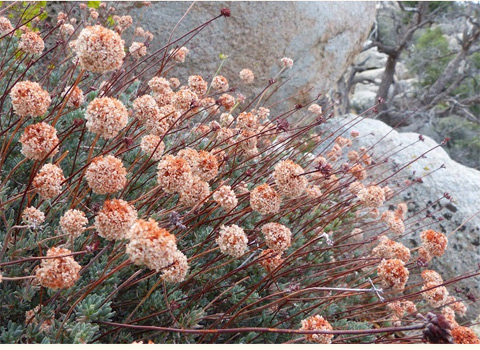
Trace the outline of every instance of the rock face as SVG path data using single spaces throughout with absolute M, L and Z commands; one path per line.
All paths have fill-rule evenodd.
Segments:
M 361 49 L 375 18 L 376 2 L 214 2 L 197 2 L 191 9 L 179 25 L 173 37 L 178 37 L 218 15 L 222 7 L 228 7 L 231 11 L 231 17 L 217 19 L 194 38 L 186 46 L 191 50 L 186 61 L 175 68 L 174 75 L 180 78 L 182 83 L 190 74 L 213 75 L 219 66 L 219 54 L 230 56 L 222 69 L 221 74 L 228 78 L 233 86 L 239 85 L 238 72 L 244 68 L 250 68 L 255 73 L 254 92 L 259 93 L 267 84 L 268 80 L 276 75 L 280 69 L 280 58 L 287 57 L 294 59 L 294 67 L 286 73 L 292 77 L 287 86 L 279 90 L 276 99 L 282 99 L 299 92 L 300 89 L 314 88 L 309 94 L 293 102 L 301 102 L 326 92 L 331 88 Z M 134 18 L 134 24 L 152 32 L 155 37 L 149 49 L 149 53 L 165 45 L 172 29 L 191 5 L 191 2 L 153 2 L 150 7 L 130 9 L 128 14 Z M 123 13 L 128 3 L 116 3 L 117 13 Z
M 342 124 L 351 126 L 357 121 L 361 121 L 345 132 L 343 136 L 348 136 L 353 129 L 361 134 L 354 142 L 354 146 L 362 146 L 369 147 L 375 144 L 373 159 L 383 159 L 389 154 L 389 161 L 380 167 L 391 174 L 423 154 L 427 154 L 402 170 L 397 176 L 403 179 L 415 180 L 422 176 L 422 182 L 417 182 L 400 194 L 408 205 L 411 215 L 429 206 L 424 214 L 431 213 L 435 219 L 444 218 L 436 225 L 432 219 L 430 228 L 445 233 L 449 239 L 447 252 L 441 258 L 436 258 L 430 263 L 430 267 L 441 273 L 445 280 L 457 277 L 463 274 L 478 272 L 480 259 L 480 172 L 462 165 L 452 160 L 444 150 L 431 138 L 424 136 L 424 141 L 419 140 L 420 134 L 414 133 L 399 133 L 383 122 L 367 118 L 362 120 L 358 116 L 351 115 L 332 119 L 326 124 L 338 129 Z M 455 293 L 454 288 L 449 288 L 452 295 L 469 303 L 469 320 L 474 319 L 480 312 L 480 304 L 467 302 L 470 292 L 476 299 L 480 298 L 480 276 L 462 281 L 459 285 L 462 289 L 462 293 Z M 420 217 L 406 221 L 407 233 L 403 243 L 411 248 L 418 247 L 421 243 L 419 235 L 423 229 L 411 223 Z M 445 192 L 452 196 L 451 200 L 444 198 Z M 471 219 L 463 226 L 456 230 L 466 219 Z M 433 171 L 432 175 L 424 176 Z M 433 147 L 438 147 L 429 152 Z M 439 199 L 439 203 L 433 203 Z M 423 221 L 424 224 L 430 221 Z

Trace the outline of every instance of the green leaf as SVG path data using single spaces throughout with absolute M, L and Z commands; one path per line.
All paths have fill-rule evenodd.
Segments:
M 87 4 L 88 7 L 91 8 L 98 9 L 100 6 L 101 1 L 88 1 Z

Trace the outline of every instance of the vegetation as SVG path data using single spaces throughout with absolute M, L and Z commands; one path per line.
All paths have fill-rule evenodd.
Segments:
M 182 82 L 175 76 L 175 66 L 188 63 L 189 42 L 213 21 L 229 20 L 231 13 L 226 7 L 202 25 L 167 42 L 156 52 L 149 48 L 154 37 L 128 16 L 117 14 L 104 2 L 73 3 L 67 12 L 59 13 L 56 25 L 49 25 L 35 3 L 3 4 L 0 33 L 0 343 L 282 343 L 305 342 L 330 343 L 478 343 L 465 316 L 469 302 L 454 298 L 455 282 L 478 274 L 464 275 L 445 281 L 433 268 L 448 246 L 447 235 L 433 230 L 439 218 L 424 215 L 428 207 L 414 213 L 396 197 L 415 183 L 396 180 L 396 173 L 379 172 L 379 165 L 389 157 L 384 150 L 357 148 L 355 123 L 376 114 L 380 105 L 373 106 L 346 127 L 351 135 L 344 135 L 338 126 L 319 129 L 332 116 L 333 105 L 319 105 L 317 100 L 287 110 L 287 102 L 267 98 L 295 69 L 293 60 L 279 57 L 279 73 L 265 85 L 265 92 L 247 101 L 242 94 L 255 77 L 249 67 L 238 67 L 240 84 L 234 87 L 220 74 L 229 57 L 220 54 L 217 71 L 194 75 Z M 422 245 L 410 248 L 398 242 L 404 235 L 419 235 Z

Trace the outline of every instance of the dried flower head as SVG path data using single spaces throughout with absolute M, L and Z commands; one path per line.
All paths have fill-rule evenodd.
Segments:
M 189 52 L 189 50 L 185 47 L 179 47 L 181 48 L 172 49 L 169 53 L 175 61 L 180 63 L 184 63 L 186 56 Z
M 42 53 L 45 47 L 43 39 L 35 32 L 28 30 L 22 34 L 19 42 L 18 49 L 23 51 L 28 54 L 37 55 Z
M 251 131 L 255 130 L 257 126 L 257 116 L 254 114 L 250 112 L 243 112 L 238 115 L 236 123 L 237 123 L 237 127 Z
M 250 196 L 250 204 L 253 210 L 258 212 L 264 215 L 277 213 L 279 211 L 281 203 L 281 197 L 272 187 L 267 184 L 263 184 L 256 187 L 251 191 Z
M 449 294 L 447 289 L 443 286 L 438 286 L 436 282 L 426 282 L 422 288 L 423 291 L 422 294 L 423 299 L 427 301 L 430 306 L 435 308 L 443 306 L 447 303 L 447 301 Z
M 395 216 L 396 216 L 403 220 L 405 219 L 405 215 L 408 211 L 408 208 L 406 203 L 401 203 L 397 205 L 397 209 L 395 211 Z
M 47 156 L 53 157 L 58 151 L 59 140 L 57 136 L 57 132 L 55 128 L 43 122 L 26 126 L 24 133 L 20 136 L 20 142 L 22 146 L 21 152 L 26 158 L 34 160 L 41 160 Z
M 186 159 L 175 157 L 171 155 L 165 155 L 158 165 L 157 179 L 159 184 L 164 191 L 168 193 L 180 192 L 185 187 L 190 186 L 193 180 L 192 174 L 192 170 L 188 163 Z
M 63 233 L 69 235 L 73 239 L 77 238 L 80 235 L 85 231 L 85 227 L 88 223 L 88 220 L 84 212 L 74 209 L 70 209 L 64 213 L 64 214 L 60 219 L 60 227 Z
M 455 328 L 459 326 L 455 318 L 455 314 L 454 310 L 447 306 L 446 306 L 442 308 L 442 314 L 450 325 L 450 328 Z
M 158 119 L 160 114 L 160 110 L 155 100 L 152 96 L 148 95 L 144 95 L 137 98 L 133 101 L 133 107 L 137 118 L 142 122 L 153 119 L 153 120 Z
M 270 111 L 269 109 L 264 107 L 260 107 L 257 111 L 257 113 L 256 113 L 259 119 L 263 121 L 267 120 L 270 115 Z
M 260 254 L 259 259 L 260 265 L 269 273 L 270 273 L 283 263 L 284 260 L 279 253 L 271 249 L 266 249 Z
M 0 37 L 3 36 L 4 36 L 13 31 L 14 29 L 11 24 L 10 19 L 9 21 L 6 17 L 0 16 Z
M 222 127 L 216 131 L 216 141 L 220 144 L 226 142 L 229 144 L 233 143 L 234 142 L 233 137 L 234 136 L 233 131 L 232 129 Z
M 391 240 L 384 236 L 379 238 L 379 244 L 373 249 L 372 254 L 373 256 L 378 257 L 384 259 L 399 259 L 406 263 L 410 260 L 410 250 L 402 244 L 398 242 Z
M 198 100 L 197 94 L 194 93 L 194 92 L 187 88 L 188 89 L 182 89 L 178 91 L 173 95 L 171 103 L 174 107 L 180 110 L 186 111 L 186 110 L 190 109 L 191 105 Z
M 251 84 L 254 80 L 254 76 L 253 72 L 249 69 L 244 69 L 240 71 L 239 76 L 242 81 L 248 84 Z
M 229 111 L 235 106 L 236 102 L 235 98 L 232 96 L 228 94 L 223 94 L 219 97 L 218 102 L 219 104 Z
M 390 211 L 385 211 L 382 215 L 381 219 L 386 222 L 389 227 L 395 234 L 400 235 L 404 233 L 405 232 L 405 228 L 404 223 L 401 217 L 397 216 L 394 212 Z
M 287 68 L 292 68 L 293 66 L 293 60 L 289 58 L 285 57 L 281 59 L 282 65 Z
M 141 140 L 140 146 L 143 152 L 144 152 L 149 156 L 151 156 L 152 161 L 159 161 L 161 158 L 165 148 L 165 144 L 164 143 L 159 136 L 153 135 L 145 135 Z
M 47 91 L 42 89 L 38 83 L 33 82 L 26 80 L 28 81 L 22 81 L 15 84 L 10 93 L 13 108 L 16 114 L 20 116 L 30 116 L 34 117 L 41 116 L 46 113 L 47 110 L 50 105 L 51 101 L 50 95 Z
M 103 205 L 103 207 L 98 213 L 95 219 L 95 227 L 101 237 L 110 240 L 124 239 L 128 231 L 135 222 L 138 215 L 134 207 L 127 202 L 121 199 L 115 199 L 111 200 L 106 200 Z
M 368 208 L 378 208 L 384 203 L 385 199 L 383 189 L 378 186 L 370 186 L 367 188 L 361 189 L 357 194 L 357 196 L 364 206 Z
M 420 247 L 418 251 L 418 255 L 417 264 L 420 266 L 427 266 L 430 262 L 432 259 L 431 255 L 429 253 L 424 247 Z
M 107 139 L 115 137 L 128 123 L 128 112 L 124 105 L 118 99 L 107 97 L 100 98 L 96 98 L 88 105 L 85 116 L 87 121 L 86 126 L 90 132 L 100 134 L 103 138 Z
M 173 89 L 175 89 L 179 87 L 180 86 L 180 82 L 178 78 L 174 77 L 170 78 L 169 79 L 170 87 Z
M 455 344 L 480 344 L 480 341 L 478 337 L 475 332 L 471 329 L 467 327 L 464 327 L 460 326 L 455 328 L 451 331 L 451 333 Z
M 210 97 L 206 97 L 199 101 L 201 106 L 208 114 L 213 115 L 217 114 L 219 112 L 220 108 L 220 106 L 216 104 L 216 102 L 214 98 Z
M 272 249 L 278 253 L 284 252 L 291 244 L 292 235 L 290 229 L 283 225 L 276 223 L 267 223 L 261 227 L 261 231 L 264 235 L 267 246 Z
M 287 197 L 297 197 L 303 194 L 307 186 L 308 182 L 307 178 L 301 175 L 304 173 L 304 169 L 299 165 L 290 160 L 286 160 L 280 162 L 276 164 L 275 169 L 273 175 L 278 189 L 281 194 Z
M 185 148 L 181 150 L 177 153 L 176 157 L 185 159 L 188 163 L 192 170 L 195 174 L 198 170 L 196 170 L 198 167 L 199 158 L 199 154 L 195 149 L 191 148 Z
M 222 253 L 235 257 L 239 257 L 243 255 L 248 248 L 247 245 L 248 239 L 242 228 L 236 225 L 226 226 L 222 225 L 219 231 L 219 235 L 216 239 L 216 242 L 219 246 Z
M 39 226 L 44 222 L 45 218 L 45 214 L 41 211 L 37 209 L 34 207 L 28 207 L 23 210 L 22 215 L 22 221 L 26 224 L 34 228 L 38 227 Z
M 39 171 L 33 180 L 32 184 L 35 189 L 42 197 L 46 199 L 50 199 L 60 194 L 62 188 L 62 184 L 65 180 L 62 169 L 56 165 L 52 164 L 45 164 Z
M 240 148 L 246 152 L 251 152 L 252 150 L 256 150 L 257 146 L 257 142 L 256 131 L 242 130 L 240 134 L 237 139 L 238 145 Z
M 126 246 L 126 252 L 132 262 L 136 265 L 144 265 L 153 270 L 159 271 L 173 263 L 177 249 L 175 236 L 163 228 L 160 228 L 155 220 L 151 219 L 147 221 L 139 219 L 133 225 L 127 233 L 127 237 L 130 241 Z
M 199 75 L 193 75 L 188 78 L 188 88 L 199 96 L 204 96 L 208 89 L 208 83 Z
M 359 182 L 357 181 L 353 181 L 349 186 L 349 190 L 352 194 L 357 195 L 361 190 L 365 188 L 365 186 Z
M 211 87 L 218 92 L 227 92 L 229 89 L 229 85 L 228 80 L 224 77 L 220 75 L 218 75 L 214 77 L 211 84 Z
M 53 324 L 54 322 L 53 318 L 47 319 L 43 319 L 40 314 L 41 312 L 40 305 L 37 305 L 34 309 L 26 311 L 25 314 L 25 325 L 27 326 L 31 324 L 35 327 L 38 327 L 39 331 L 42 332 L 47 332 Z
M 429 283 L 430 282 L 435 283 L 438 285 L 443 284 L 443 279 L 440 274 L 433 270 L 424 270 L 421 274 L 421 276 L 425 283 Z
M 221 125 L 226 126 L 230 126 L 234 120 L 234 117 L 229 113 L 222 113 L 219 118 Z
M 448 241 L 447 237 L 443 234 L 432 230 L 427 230 L 422 232 L 420 236 L 424 247 L 428 252 L 432 256 L 442 256 L 447 248 Z
M 36 279 L 41 286 L 52 289 L 71 288 L 79 278 L 79 273 L 81 266 L 76 262 L 72 256 L 57 257 L 58 256 L 67 255 L 72 253 L 71 251 L 63 248 L 52 247 L 47 252 L 47 259 L 42 259 L 40 267 L 36 272 Z M 49 258 L 51 257 L 55 257 L 57 258 Z
M 319 315 L 315 315 L 301 321 L 302 326 L 299 330 L 306 331 L 332 331 L 333 329 L 329 322 Z M 305 334 L 305 337 L 308 341 L 323 344 L 331 344 L 331 341 L 335 335 L 331 334 Z
M 158 114 L 151 114 L 149 119 L 145 119 L 145 124 L 146 128 L 149 132 L 151 134 L 162 137 L 167 133 L 171 126 L 168 121 L 168 117 L 160 111 L 162 110 L 160 108 Z
M 126 176 L 127 172 L 120 159 L 110 155 L 94 158 L 86 170 L 85 177 L 90 188 L 92 188 L 93 192 L 99 194 L 108 194 L 117 192 L 125 186 L 127 180 Z
M 351 173 L 357 180 L 361 181 L 365 179 L 367 175 L 366 172 L 366 171 L 362 165 L 358 164 L 357 164 L 350 168 L 349 173 Z
M 207 182 L 203 181 L 199 176 L 194 175 L 191 182 L 189 186 L 183 186 L 180 190 L 180 194 L 179 205 L 183 205 L 188 207 L 192 207 L 200 204 L 204 202 L 210 195 L 210 188 Z
M 83 91 L 79 88 L 77 86 L 73 87 L 73 91 L 71 91 L 71 86 L 67 86 L 63 92 L 62 97 L 66 98 L 70 93 L 70 96 L 66 104 L 69 107 L 79 108 L 84 102 L 84 96 Z
M 378 277 L 379 275 L 383 288 L 391 288 L 395 290 L 402 290 L 404 289 L 409 276 L 409 272 L 405 265 L 403 261 L 399 259 L 389 259 L 387 260 L 383 259 L 379 265 L 377 269 Z
M 88 26 L 82 30 L 76 40 L 76 44 L 74 50 L 78 57 L 80 65 L 87 70 L 96 73 L 105 73 L 120 68 L 123 62 L 125 55 L 124 46 L 124 42 L 118 34 L 111 30 L 99 25 Z
M 305 190 L 308 198 L 312 199 L 316 199 L 321 197 L 322 196 L 322 192 L 320 187 L 316 185 L 314 185 L 307 187 Z
M 217 176 L 218 170 L 218 163 L 217 159 L 214 155 L 207 151 L 203 151 L 198 152 L 198 159 L 196 165 L 196 167 L 192 167 L 194 174 L 198 175 L 201 179 L 205 181 L 209 181 L 213 179 Z
M 178 249 L 173 255 L 173 264 L 162 271 L 161 277 L 167 282 L 172 283 L 179 283 L 185 280 L 189 267 L 187 257 L 181 252 Z
M 237 198 L 234 192 L 231 188 L 230 186 L 224 185 L 220 187 L 213 193 L 213 198 L 224 210 L 229 211 L 233 210 L 233 209 L 237 206 L 238 202 Z
M 113 17 L 114 22 L 119 26 L 120 26 L 121 30 L 123 31 L 129 27 L 133 24 L 133 20 L 131 16 L 127 15 L 123 16 L 119 16 L 115 15 Z
M 308 112 L 312 113 L 316 116 L 321 116 L 323 113 L 322 107 L 320 105 L 316 104 L 309 105 Z
M 131 46 L 129 47 L 129 51 L 131 55 L 134 59 L 138 59 L 146 55 L 147 53 L 147 48 L 144 43 L 136 42 L 132 42 Z
M 170 89 L 170 82 L 166 79 L 163 77 L 158 77 L 156 76 L 151 79 L 148 83 L 149 87 L 151 88 L 153 92 L 157 93 L 161 93 L 165 91 Z
M 71 36 L 74 32 L 75 30 L 72 24 L 66 23 L 62 25 L 61 25 L 60 29 L 60 33 L 66 37 L 67 37 Z
M 416 306 L 413 302 L 409 301 L 396 301 L 387 304 L 387 308 L 390 309 L 393 314 L 399 318 L 402 318 L 405 314 L 405 313 L 409 314 L 413 314 L 417 312 L 417 310 Z
M 449 303 L 450 308 L 456 313 L 460 316 L 465 316 L 467 311 L 467 307 L 464 303 L 460 301 L 456 301 L 456 298 L 453 296 L 449 296 L 447 299 L 447 303 Z

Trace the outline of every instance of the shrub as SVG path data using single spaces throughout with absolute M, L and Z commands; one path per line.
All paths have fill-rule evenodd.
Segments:
M 12 30 L 2 34 L 0 134 L 2 138 L 0 194 L 1 221 L 0 280 L 0 340 L 5 343 L 127 343 L 149 341 L 157 343 L 273 343 L 314 341 L 323 343 L 390 342 L 419 342 L 422 336 L 430 342 L 451 341 L 449 330 L 457 326 L 454 315 L 448 320 L 422 297 L 435 298 L 437 288 L 446 299 L 451 282 L 419 284 L 420 274 L 433 258 L 428 254 L 433 243 L 424 238 L 425 247 L 404 247 L 394 241 L 416 233 L 413 225 L 429 226 L 435 223 L 415 212 L 406 216 L 406 205 L 402 204 L 384 220 L 388 207 L 412 182 L 391 189 L 395 176 L 375 172 L 385 158 L 384 152 L 356 147 L 354 124 L 351 138 L 339 137 L 339 129 L 320 128 L 332 115 L 333 104 L 318 106 L 316 100 L 289 108 L 287 103 L 271 103 L 264 92 L 248 101 L 237 91 L 247 92 L 254 74 L 233 89 L 220 73 L 227 58 L 221 55 L 218 72 L 194 76 L 180 87 L 174 73 L 176 65 L 188 63 L 188 42 L 213 20 L 228 20 L 231 11 L 223 8 L 219 15 L 154 52 L 147 44 L 148 51 L 135 55 L 119 38 L 130 30 L 143 44 L 153 41 L 152 34 L 131 26 L 132 17 L 115 15 L 103 3 L 89 2 L 91 6 L 74 4 L 85 22 L 68 13 L 58 13 L 58 23 L 52 27 L 41 21 L 43 11 L 27 18 L 15 7 L 11 7 Z M 24 107 L 30 100 L 11 97 L 11 90 L 27 79 L 36 83 L 51 96 L 42 100 L 42 113 Z M 20 32 L 35 31 L 46 47 L 39 54 L 19 50 Z M 389 303 L 398 301 L 415 304 L 419 313 L 394 314 Z M 24 130 L 38 124 L 51 131 L 50 141 Z M 282 81 L 294 61 L 283 57 L 275 80 Z M 391 236 L 389 250 L 387 260 L 373 248 L 388 241 L 382 236 Z M 38 147 L 26 159 L 21 146 Z M 437 231 L 435 237 L 442 240 L 442 253 L 448 239 Z M 271 79 L 264 91 L 270 91 L 277 82 Z M 357 119 L 375 114 L 375 106 Z M 436 338 L 431 335 L 432 327 L 440 328 Z M 400 287 L 381 290 L 380 285 Z M 238 67 L 243 76 L 248 67 Z M 33 29 L 22 26 L 28 21 Z

